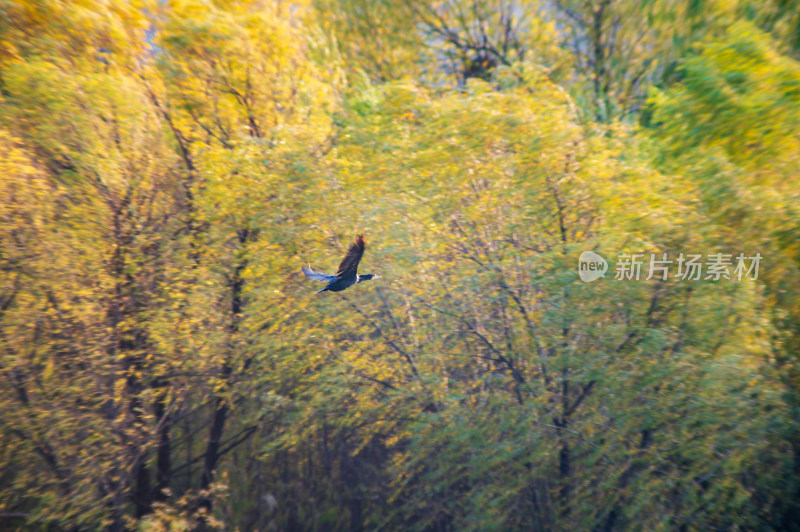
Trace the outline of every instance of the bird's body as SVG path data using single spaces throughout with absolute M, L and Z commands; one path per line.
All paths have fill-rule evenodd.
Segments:
M 345 257 L 342 261 L 339 267 L 336 275 L 320 273 L 314 271 L 309 267 L 303 266 L 302 271 L 308 278 L 327 282 L 327 285 L 316 293 L 327 291 L 340 292 L 360 282 L 381 277 L 373 274 L 359 275 L 357 272 L 358 265 L 366 247 L 363 235 L 359 235 L 349 249 Z

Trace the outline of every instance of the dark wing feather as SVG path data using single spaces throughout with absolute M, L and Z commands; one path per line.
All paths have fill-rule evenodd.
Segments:
M 338 268 L 337 275 L 341 277 L 345 277 L 356 274 L 358 266 L 365 249 L 365 241 L 363 235 L 359 235 L 349 249 L 345 257 L 342 261 Z
M 302 271 L 305 275 L 307 277 L 311 279 L 328 282 L 333 281 L 337 277 L 334 275 L 315 272 L 310 267 L 302 266 Z

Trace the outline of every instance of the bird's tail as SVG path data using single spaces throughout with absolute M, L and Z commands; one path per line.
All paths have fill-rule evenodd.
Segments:
M 315 292 L 316 293 L 318 293 L 323 292 L 328 290 L 328 288 L 326 285 L 325 287 Z

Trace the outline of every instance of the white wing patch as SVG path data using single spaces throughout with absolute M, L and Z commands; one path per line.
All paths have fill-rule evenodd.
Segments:
M 308 268 L 304 265 L 301 269 L 305 276 L 311 279 L 328 282 L 332 281 L 336 279 L 336 275 L 326 274 L 313 271 L 309 264 Z

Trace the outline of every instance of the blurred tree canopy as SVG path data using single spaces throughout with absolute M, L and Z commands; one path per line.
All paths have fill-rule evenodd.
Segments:
M 800 514 L 800 7 L 789 1 L 494 0 L 102 1 L 0 0 L 0 530 L 420 530 L 799 530 Z M 761 254 L 759 279 L 613 279 L 621 255 Z M 340 294 L 317 294 L 298 271 L 305 260 L 331 271 L 354 235 L 368 234 L 364 268 L 384 277 Z M 589 249 L 611 260 L 606 279 L 584 284 L 577 273 L 578 256 Z

